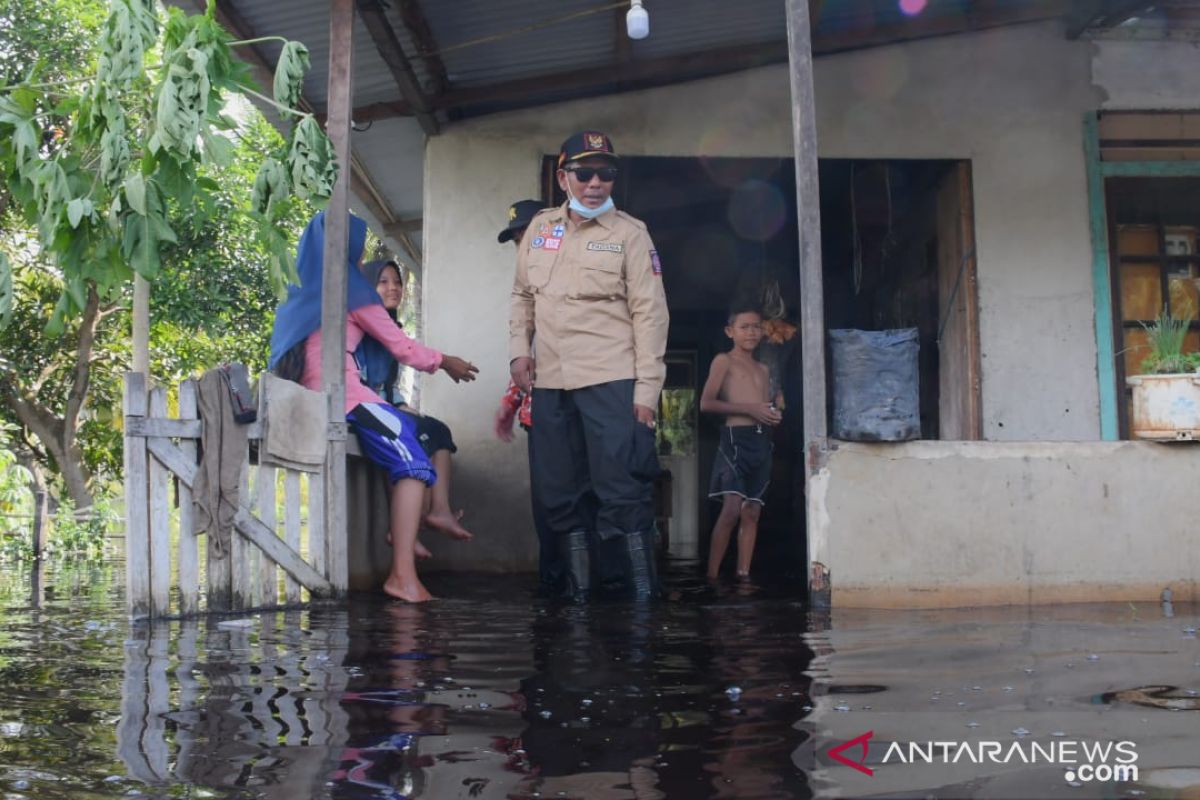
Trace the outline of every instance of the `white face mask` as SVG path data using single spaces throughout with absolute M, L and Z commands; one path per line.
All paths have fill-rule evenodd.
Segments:
M 586 206 L 574 196 L 570 189 L 570 185 L 568 181 L 566 190 L 569 198 L 569 209 L 586 219 L 593 219 L 616 207 L 613 201 L 611 195 L 599 206 L 595 208 L 591 208 Z

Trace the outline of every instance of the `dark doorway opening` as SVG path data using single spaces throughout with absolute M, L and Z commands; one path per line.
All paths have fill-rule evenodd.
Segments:
M 805 580 L 807 573 L 802 426 L 802 367 L 799 331 L 799 257 L 794 168 L 791 158 L 623 157 L 613 195 L 617 207 L 646 222 L 659 253 L 671 315 L 667 383 L 661 408 L 660 453 L 672 476 L 666 508 L 669 551 L 674 557 L 707 559 L 710 532 L 720 506 L 706 497 L 722 419 L 697 413 L 699 396 L 714 356 L 730 347 L 724 332 L 728 311 L 736 299 L 751 298 L 767 305 L 767 316 L 779 316 L 759 357 L 769 365 L 785 397 L 783 422 L 776 431 L 772 481 L 761 520 L 754 562 L 755 577 Z M 976 438 L 978 381 L 973 248 L 968 164 L 954 161 L 820 161 L 826 328 L 916 327 L 920 330 L 922 435 L 927 438 Z M 565 200 L 554 179 L 554 159 L 547 156 L 543 173 L 544 198 L 555 205 Z M 724 566 L 732 572 L 733 553 L 728 553 Z

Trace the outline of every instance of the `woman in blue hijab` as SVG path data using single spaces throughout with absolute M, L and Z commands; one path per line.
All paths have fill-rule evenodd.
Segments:
M 478 370 L 464 359 L 440 353 L 405 336 L 382 305 L 380 297 L 358 269 L 365 249 L 367 223 L 351 215 L 349 229 L 345 374 L 345 412 L 367 458 L 387 471 L 390 484 L 390 531 L 393 547 L 392 570 L 383 588 L 390 596 L 416 603 L 434 599 L 416 575 L 415 550 L 426 486 L 434 485 L 437 473 L 418 443 L 413 423 L 360 381 L 358 367 L 351 355 L 366 335 L 378 342 L 396 361 L 430 373 L 442 370 L 457 382 L 474 380 Z M 310 389 L 321 390 L 321 294 L 323 274 L 325 212 L 319 212 L 308 224 L 299 243 L 296 265 L 299 285 L 289 286 L 287 298 L 277 310 L 271 342 L 270 367 L 278 372 L 290 365 L 293 379 Z

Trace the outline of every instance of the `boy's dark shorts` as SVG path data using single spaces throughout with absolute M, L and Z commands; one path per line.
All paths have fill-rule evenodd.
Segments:
M 770 426 L 758 425 L 726 426 L 721 429 L 719 448 L 713 467 L 709 491 L 709 498 L 722 499 L 724 495 L 735 494 L 750 502 L 765 503 L 764 497 L 770 481 L 773 449 Z

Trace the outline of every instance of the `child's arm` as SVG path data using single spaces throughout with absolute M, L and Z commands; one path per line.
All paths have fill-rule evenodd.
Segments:
M 739 408 L 735 408 L 738 404 L 733 404 L 720 399 L 720 392 L 729 370 L 729 359 L 726 354 L 722 353 L 715 356 L 711 364 L 709 374 L 702 390 L 700 401 L 700 410 L 704 413 L 730 414 L 745 413 Z

